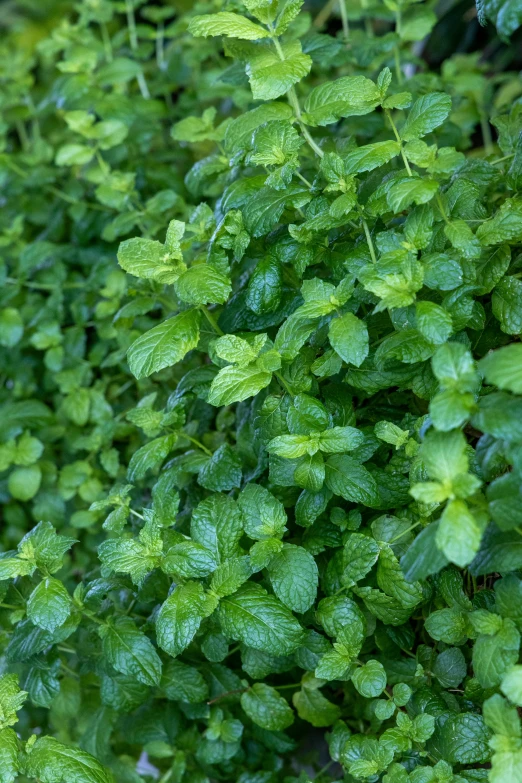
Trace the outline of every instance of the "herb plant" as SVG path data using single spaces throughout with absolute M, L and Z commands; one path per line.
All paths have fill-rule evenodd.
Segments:
M 455 9 L 409 0 L 358 0 L 303 4 L 302 0 L 260 0 L 145 3 L 141 0 L 32 1 L 6 4 L 7 34 L 2 37 L 0 272 L 0 500 L 0 780 L 48 783 L 311 783 L 522 783 L 522 666 L 519 662 L 522 619 L 522 84 L 516 72 L 522 10 L 518 0 L 480 0 L 478 18 L 497 24 L 481 30 L 471 8 L 459 6 L 460 32 L 471 29 L 475 39 L 437 65 L 429 50 L 451 32 Z

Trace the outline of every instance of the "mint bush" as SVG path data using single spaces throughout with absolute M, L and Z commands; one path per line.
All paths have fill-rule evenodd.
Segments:
M 522 89 L 516 69 L 522 10 L 516 1 L 478 4 L 484 32 L 461 10 L 405 0 L 303 4 L 302 0 L 263 0 L 148 3 L 141 0 L 10 3 L 2 43 L 0 338 L 2 349 L 0 401 L 0 783 L 29 780 L 44 783 L 280 783 L 522 783 L 522 666 L 519 662 L 522 624 Z M 456 27 L 469 42 L 438 65 L 429 55 Z

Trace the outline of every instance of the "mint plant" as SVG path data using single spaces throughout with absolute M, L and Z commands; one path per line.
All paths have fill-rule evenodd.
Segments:
M 305 3 L 297 0 L 156 4 L 135 0 L 90 0 L 77 4 L 47 1 L 9 5 L 10 30 L 0 45 L 2 64 L 0 175 L 2 183 L 0 341 L 2 348 L 0 415 L 0 783 L 35 781 L 42 783 L 280 783 L 522 783 L 522 666 L 520 659 L 522 576 L 522 196 L 522 90 L 516 69 L 522 12 L 515 1 L 466 9 L 440 9 L 427 2 Z M 469 46 L 435 64 L 429 52 L 458 25 Z

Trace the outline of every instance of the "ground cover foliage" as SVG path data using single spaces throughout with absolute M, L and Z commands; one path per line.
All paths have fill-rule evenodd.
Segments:
M 519 76 L 521 3 L 491 0 L 472 6 L 389 0 L 305 4 L 298 0 L 151 3 L 98 0 L 47 2 L 5 3 L 3 17 L 1 95 L 0 492 L 4 512 L 0 535 L 0 783 L 213 782 L 522 783 L 522 665 L 518 665 L 522 621 L 522 197 L 522 86 Z

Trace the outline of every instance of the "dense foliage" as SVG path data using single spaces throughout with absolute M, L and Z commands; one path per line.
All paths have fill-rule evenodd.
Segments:
M 18 0 L 3 7 L 0 145 L 1 214 L 0 385 L 0 782 L 160 783 L 331 783 L 522 783 L 522 665 L 518 664 L 522 626 L 522 140 L 522 85 L 519 76 L 521 0 L 480 0 L 478 24 L 474 7 L 407 0 L 359 0 L 304 4 L 299 0 L 260 0 L 144 3 L 140 0 Z

